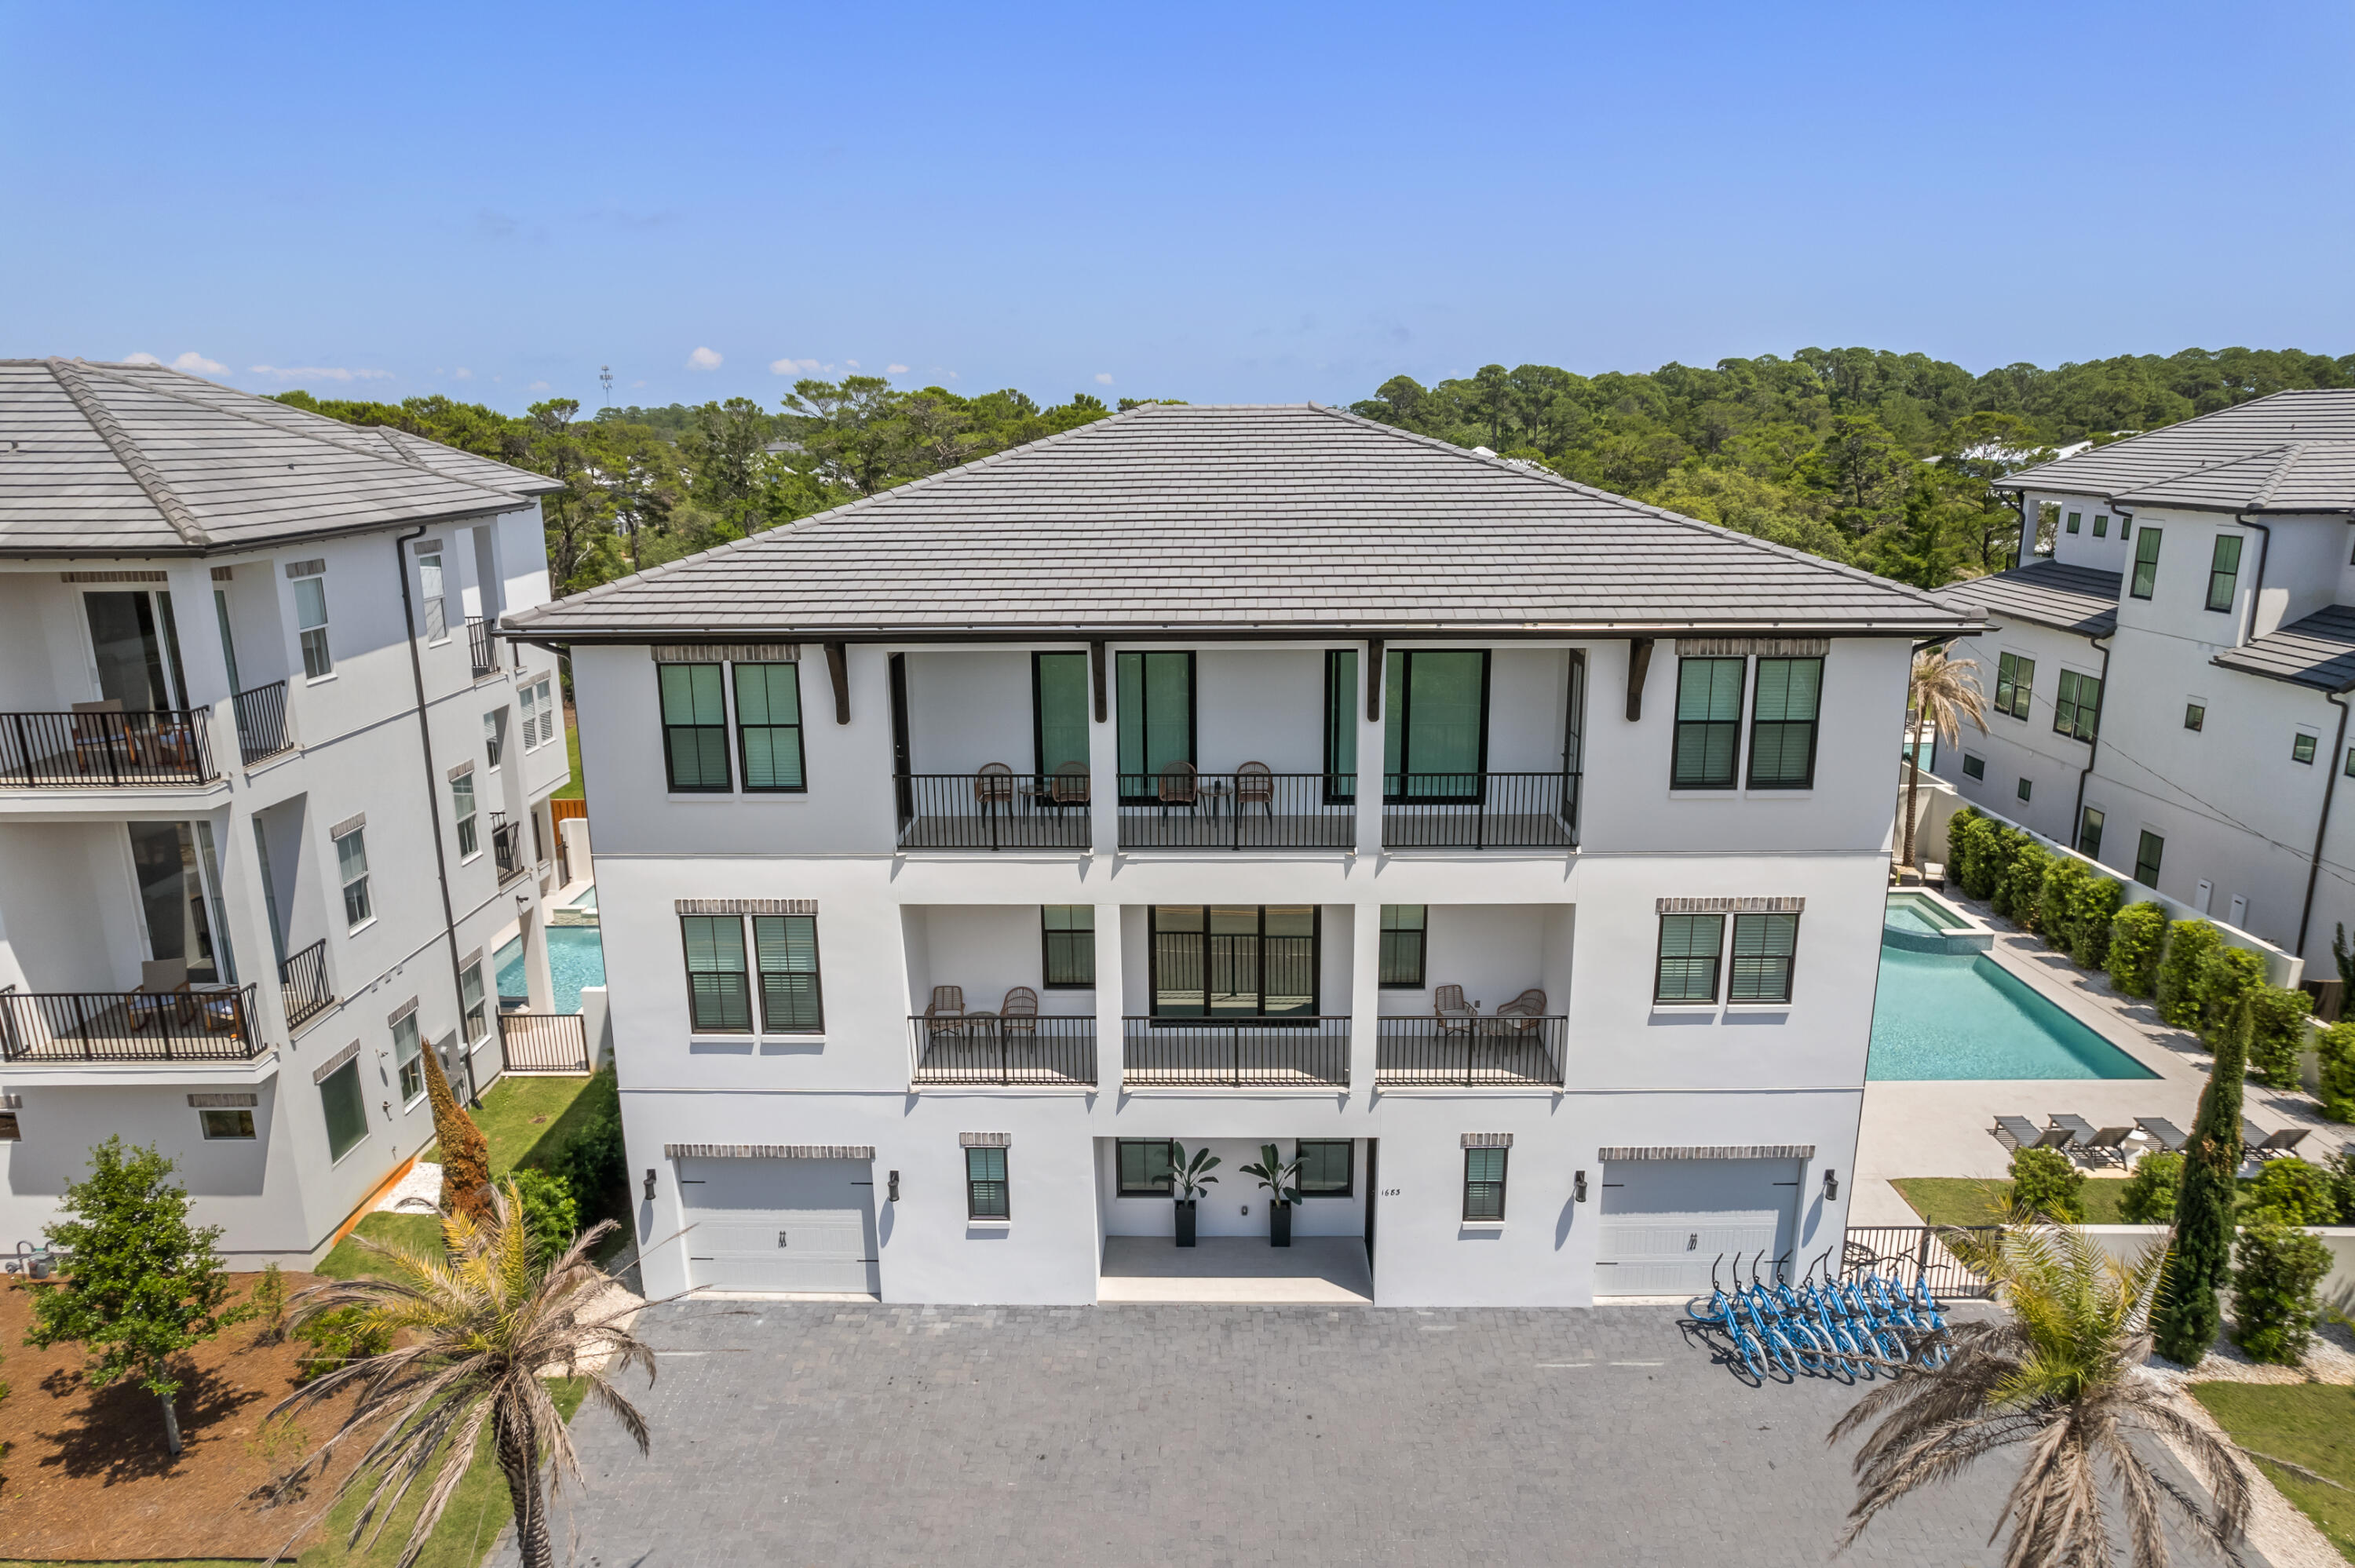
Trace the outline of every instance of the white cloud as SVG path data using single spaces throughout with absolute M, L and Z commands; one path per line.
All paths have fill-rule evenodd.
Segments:
M 188 351 L 169 361 L 171 367 L 193 374 L 225 374 L 228 368 L 225 365 L 208 358 L 195 351 Z M 166 363 L 155 355 L 141 351 L 126 355 L 123 363 L 146 366 L 161 366 Z
M 716 369 L 723 363 L 723 355 L 707 346 L 698 346 L 688 355 L 687 364 L 689 368 L 706 371 Z
M 783 376 L 799 373 L 815 373 L 822 368 L 820 362 L 813 358 L 796 358 L 785 357 L 771 362 L 769 367 L 773 374 Z
M 282 367 L 266 365 L 256 365 L 250 367 L 250 374 L 280 380 L 323 379 L 346 383 L 357 380 L 389 379 L 392 373 L 384 369 L 316 366 L 293 366 Z
M 151 366 L 161 366 L 164 362 L 155 355 L 143 351 L 138 351 L 126 355 L 123 363 L 130 365 Z
M 473 373 L 469 367 L 459 366 L 452 374 L 453 378 L 459 380 L 470 380 L 473 376 Z
M 529 384 L 527 390 L 532 391 L 547 391 L 550 389 L 550 384 L 544 380 L 538 380 Z
M 1094 380 L 1101 385 L 1110 386 L 1114 384 L 1114 376 L 1109 373 L 1099 373 L 1094 376 Z
M 632 382 L 631 385 L 634 388 L 642 388 L 647 386 L 647 382 L 642 378 Z
M 860 363 L 855 359 L 848 359 L 844 362 L 847 366 L 853 369 L 860 368 Z
M 906 365 L 894 363 L 886 366 L 887 373 L 892 375 L 904 375 L 909 373 L 911 367 Z

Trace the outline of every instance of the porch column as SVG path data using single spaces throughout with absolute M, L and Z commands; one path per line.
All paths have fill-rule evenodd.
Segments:
M 208 748 L 215 772 L 227 778 L 241 768 L 242 758 L 226 655 L 224 652 L 209 563 L 176 561 L 166 567 L 174 630 L 186 687 L 185 701 L 191 709 L 208 709 Z
M 1351 705 L 1357 726 L 1356 851 L 1361 856 L 1378 856 L 1381 847 L 1384 745 L 1386 715 L 1383 711 L 1383 644 L 1378 641 L 1359 646 L 1359 684 Z
M 1099 903 L 1093 906 L 1094 922 L 1097 1083 L 1101 1091 L 1117 1096 L 1123 1089 L 1124 981 L 1122 906 L 1116 903 Z
M 1380 906 L 1378 903 L 1362 903 L 1348 906 L 1351 918 L 1350 1018 L 1349 1080 L 1352 1092 L 1370 1096 L 1374 1089 L 1378 1055 L 1379 975 Z
M 1092 853 L 1100 856 L 1111 855 L 1118 849 L 1118 738 L 1116 698 L 1112 652 L 1102 643 L 1090 646 L 1090 695 L 1089 760 L 1091 779 L 1090 810 Z M 1103 962 L 1103 927 L 1098 926 L 1099 966 Z

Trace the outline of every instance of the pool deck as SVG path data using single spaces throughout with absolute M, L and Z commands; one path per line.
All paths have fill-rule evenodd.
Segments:
M 2165 1118 L 2188 1132 L 2207 1078 L 2210 1057 L 2195 1035 L 2162 1024 L 2152 1003 L 2117 995 L 2104 976 L 2081 970 L 2065 957 L 1993 914 L 1987 906 L 1950 891 L 1944 896 L 1986 923 L 1998 935 L 1988 958 L 2160 1075 L 2155 1079 L 2090 1079 L 1871 1081 L 1865 1085 L 1851 1225 L 1919 1224 L 1920 1219 L 1889 1183 L 1891 1178 L 1919 1176 L 2004 1177 L 2011 1153 L 1989 1133 L 1998 1115 L 2022 1115 L 2041 1128 L 2054 1112 L 2080 1115 L 2097 1127 L 2132 1125 L 2137 1117 Z M 2275 1092 L 2251 1080 L 2244 1090 L 2244 1115 L 2264 1129 L 2300 1125 L 2315 1128 L 2299 1153 L 2318 1160 L 2355 1136 L 2355 1128 L 2322 1121 L 2313 1100 L 2300 1092 Z

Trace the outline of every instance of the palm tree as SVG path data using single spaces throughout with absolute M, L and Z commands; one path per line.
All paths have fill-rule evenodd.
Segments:
M 288 1480 L 325 1465 L 337 1446 L 372 1426 L 381 1429 L 304 1531 L 342 1498 L 365 1489 L 367 1497 L 348 1539 L 355 1545 L 373 1520 L 378 1536 L 415 1482 L 433 1472 L 397 1567 L 410 1568 L 473 1459 L 486 1425 L 513 1502 L 520 1556 L 525 1568 L 552 1568 L 553 1559 L 542 1492 L 542 1466 L 550 1467 L 549 1491 L 581 1473 L 567 1428 L 543 1379 L 582 1378 L 588 1397 L 617 1419 L 644 1453 L 649 1446 L 645 1422 L 611 1381 L 615 1372 L 636 1364 L 655 1377 L 654 1353 L 619 1322 L 639 1304 L 612 1302 L 613 1279 L 587 1258 L 590 1249 L 615 1226 L 602 1221 L 555 1257 L 537 1257 L 516 1187 L 507 1181 L 493 1189 L 489 1215 L 480 1223 L 458 1210 L 442 1219 L 446 1257 L 433 1258 L 356 1237 L 382 1268 L 382 1276 L 326 1283 L 301 1292 L 294 1301 L 293 1323 L 357 1307 L 406 1341 L 383 1354 L 355 1358 L 282 1400 L 272 1415 L 292 1414 L 356 1389 L 359 1397 L 338 1430 Z
M 2074 1227 L 2032 1224 L 2006 1227 L 1991 1242 L 1948 1231 L 1942 1239 L 1992 1284 L 2006 1314 L 2002 1320 L 1962 1323 L 1949 1330 L 1952 1359 L 1937 1370 L 1908 1369 L 1857 1404 L 1832 1427 L 1830 1442 L 1872 1426 L 1854 1462 L 1859 1493 L 1840 1543 L 1845 1550 L 1886 1507 L 1923 1486 L 1948 1480 L 1996 1448 L 2027 1444 L 2026 1460 L 1989 1536 L 1990 1543 L 2009 1525 L 2005 1568 L 2107 1568 L 2115 1560 L 2103 1493 L 2112 1488 L 2123 1504 L 2133 1568 L 2164 1568 L 2169 1561 L 2159 1507 L 2164 1499 L 2230 1560 L 2250 1514 L 2251 1489 L 2228 1444 L 2174 1407 L 2168 1388 L 2142 1368 L 2151 1351 L 2150 1311 L 2169 1260 L 2165 1245 L 2154 1246 L 2130 1265 L 2110 1258 Z M 2167 1438 L 2190 1457 L 2214 1499 L 2212 1510 L 2153 1468 L 2147 1454 L 2153 1438 Z
M 1915 826 L 1918 821 L 1919 768 L 1916 735 L 1921 726 L 1930 726 L 1942 745 L 1957 744 L 1966 718 L 1985 735 L 1984 701 L 1975 662 L 1953 657 L 1942 647 L 1917 653 L 1913 663 L 1909 697 L 1909 723 L 1905 747 L 1908 777 L 1902 864 L 1917 865 L 1914 856 Z

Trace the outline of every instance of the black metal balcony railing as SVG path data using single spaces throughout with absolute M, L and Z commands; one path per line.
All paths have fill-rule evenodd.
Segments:
M 561 1014 L 524 1012 L 502 1012 L 497 1018 L 506 1072 L 517 1073 L 585 1074 L 591 1071 L 584 1018 L 579 1013 Z
M 1007 1018 L 986 1014 L 952 1018 L 911 1016 L 912 1083 L 917 1086 L 1093 1086 L 1096 1082 L 1096 1020 L 1092 1016 L 1039 1016 Z
M 1390 773 L 1386 775 L 1381 841 L 1386 848 L 1568 848 L 1576 846 L 1580 774 L 1557 772 Z
M 1122 776 L 1118 841 L 1122 849 L 1348 849 L 1356 840 L 1353 774 L 1236 772 Z
M 331 1006 L 335 1000 L 327 980 L 324 938 L 309 946 L 290 956 L 278 969 L 282 1000 L 290 1030 Z
M 479 679 L 497 673 L 500 668 L 497 643 L 490 619 L 484 617 L 468 617 L 465 621 L 473 677 Z
M 249 765 L 293 748 L 293 744 L 287 709 L 287 683 L 283 680 L 239 694 L 232 699 L 243 763 Z
M 143 712 L 48 712 L 0 714 L 0 786 L 169 786 L 205 783 L 215 777 L 208 739 L 208 711 L 197 709 Z
M 254 986 L 240 987 L 195 988 L 166 992 L 0 993 L 0 1059 L 11 1063 L 247 1060 L 261 1050 L 253 1012 Z
M 1377 1022 L 1376 1084 L 1380 1086 L 1561 1086 L 1567 1018 L 1559 1015 L 1521 1017 L 1509 1015 L 1443 1022 L 1433 1017 L 1383 1017 Z
M 504 812 L 491 812 L 493 857 L 502 881 L 520 874 L 525 868 L 520 822 L 509 822 Z
M 1350 1021 L 1347 1016 L 1302 1015 L 1297 1017 L 1227 1020 L 1127 1017 L 1124 1032 L 1124 1083 L 1143 1086 L 1347 1087 Z
M 1089 787 L 1085 777 L 978 772 L 960 774 L 897 774 L 899 843 L 900 849 L 1088 849 L 1091 842 Z

